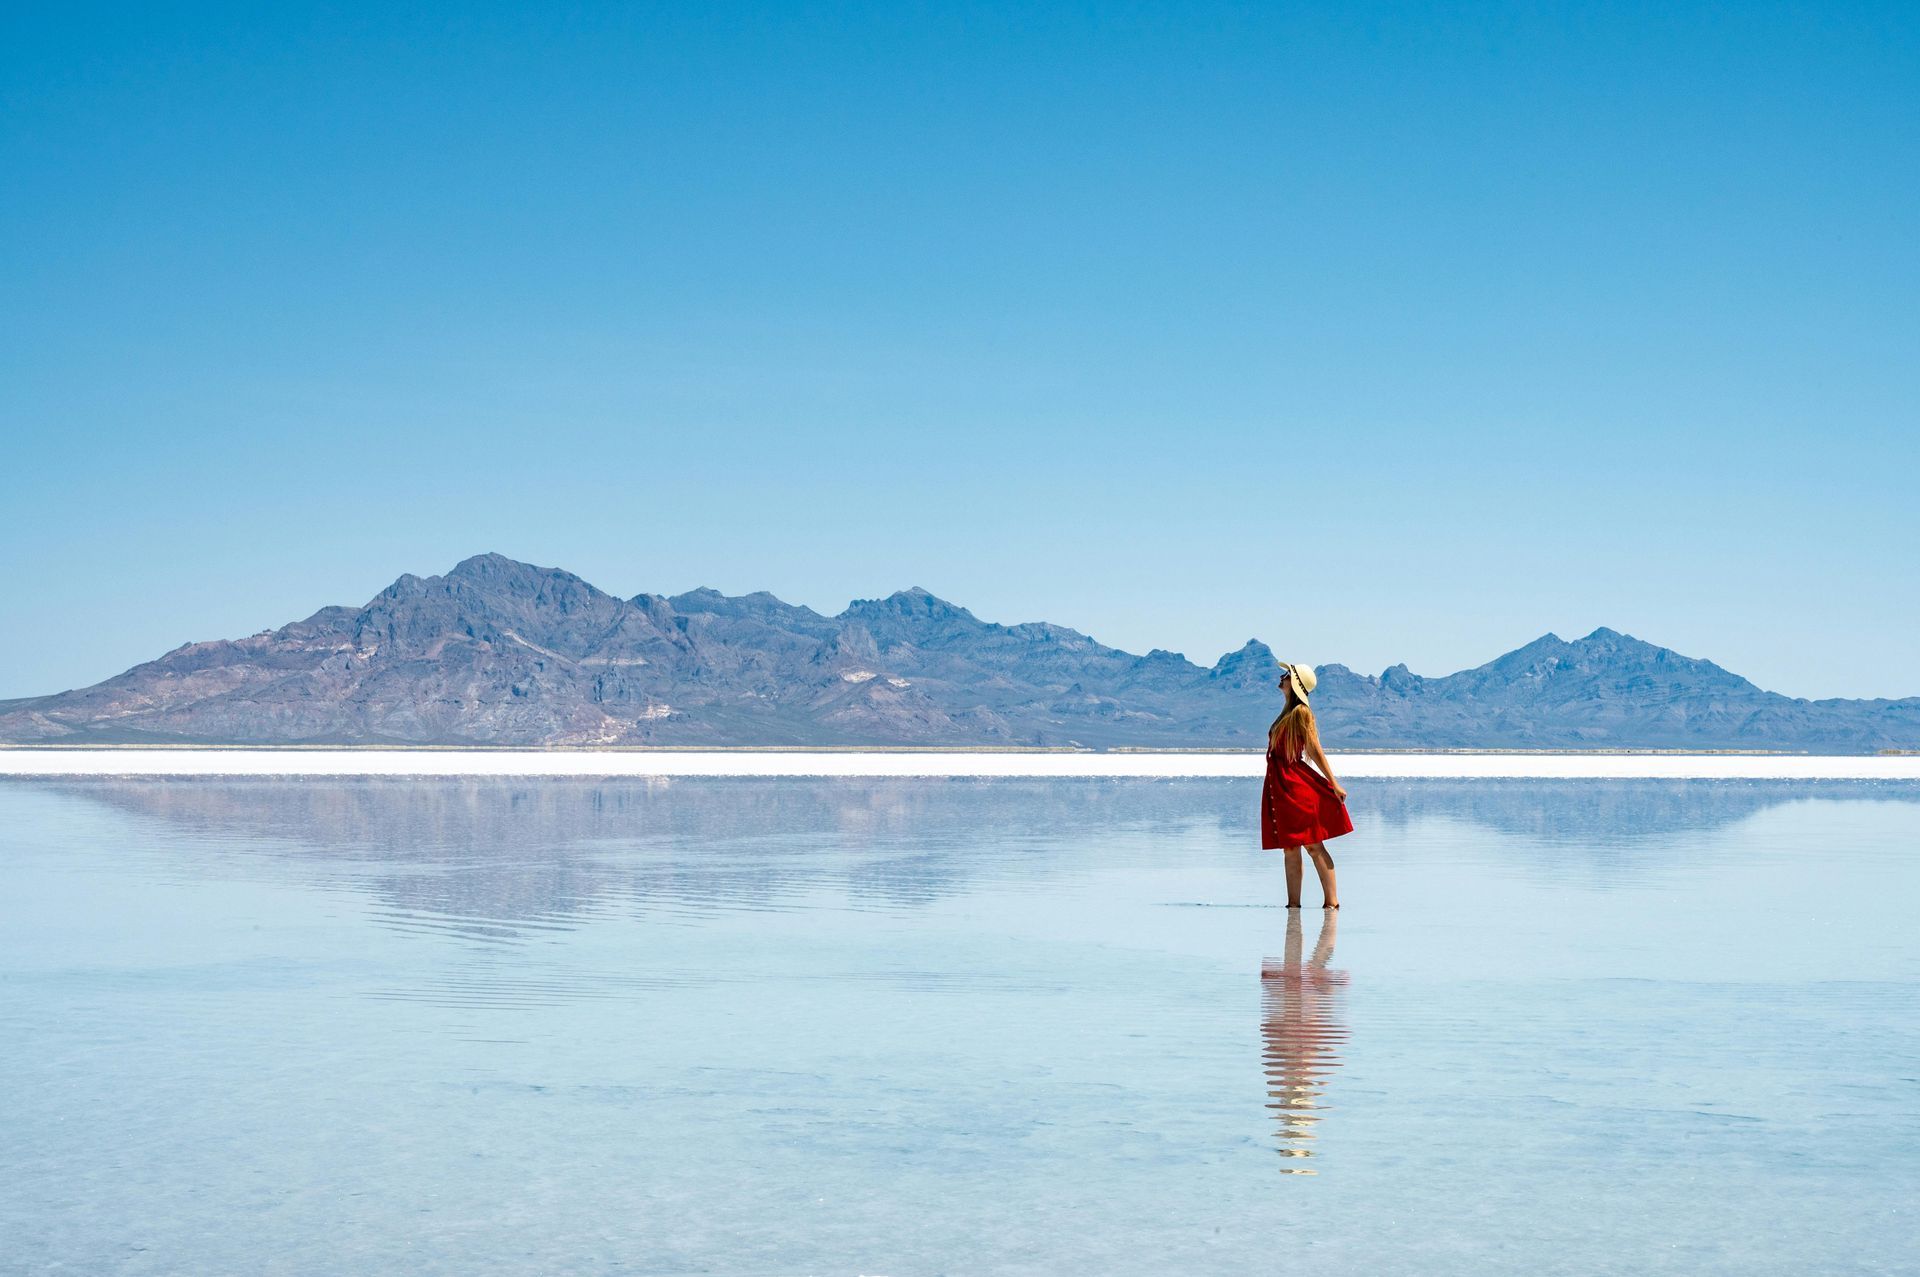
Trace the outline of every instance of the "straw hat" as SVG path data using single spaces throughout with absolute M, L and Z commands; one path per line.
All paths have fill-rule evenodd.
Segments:
M 1281 663 L 1283 674 L 1278 686 L 1284 689 L 1290 686 L 1298 700 L 1305 704 L 1317 684 L 1317 677 L 1312 667 L 1301 665 Z

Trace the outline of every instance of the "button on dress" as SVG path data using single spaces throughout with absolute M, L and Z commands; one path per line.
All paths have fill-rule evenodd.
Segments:
M 1297 757 L 1288 759 L 1277 745 L 1269 750 L 1262 799 L 1262 849 L 1301 847 L 1353 832 L 1353 825 L 1343 802 L 1334 792 L 1329 782 Z

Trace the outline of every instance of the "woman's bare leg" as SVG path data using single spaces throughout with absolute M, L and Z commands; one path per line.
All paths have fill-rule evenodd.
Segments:
M 1292 909 L 1301 907 L 1301 893 L 1303 878 L 1303 867 L 1300 847 L 1288 847 L 1284 849 L 1285 861 L 1285 870 L 1288 900 L 1287 907 Z
M 1308 854 L 1312 857 L 1319 879 L 1326 908 L 1338 909 L 1340 905 L 1333 860 L 1322 842 L 1316 842 L 1307 848 Z

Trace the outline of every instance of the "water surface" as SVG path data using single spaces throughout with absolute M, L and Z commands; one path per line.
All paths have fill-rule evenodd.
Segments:
M 0 783 L 0 1271 L 114 1273 L 1243 1273 L 1299 1262 L 1325 1274 L 1914 1272 L 1912 1192 L 1920 1176 L 1920 949 L 1909 915 L 1920 894 L 1920 787 L 1865 783 L 1417 781 L 1355 785 L 1356 834 L 1334 844 L 1346 910 L 1286 912 L 1278 863 L 1253 845 L 1257 781 L 262 781 Z

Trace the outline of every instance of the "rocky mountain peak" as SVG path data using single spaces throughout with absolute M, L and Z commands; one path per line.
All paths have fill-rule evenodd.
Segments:
M 576 575 L 557 568 L 543 567 L 519 561 L 497 553 L 488 553 L 470 557 L 455 565 L 441 580 L 451 586 L 494 593 L 536 596 L 546 593 L 562 595 L 575 594 L 612 598 Z
M 916 586 L 876 600 L 856 600 L 836 619 L 843 622 L 856 621 L 866 625 L 883 646 L 896 643 L 919 644 L 936 637 L 947 637 L 984 628 L 981 622 L 969 611 Z
M 505 574 L 515 574 L 526 571 L 541 570 L 496 552 L 486 552 L 471 556 L 458 562 L 446 575 L 453 577 L 485 578 Z
M 1250 638 L 1239 648 L 1225 654 L 1216 661 L 1215 670 L 1235 668 L 1251 663 L 1277 663 L 1277 658 L 1269 645 L 1255 638 Z
M 914 586 L 891 594 L 880 600 L 862 600 L 852 603 L 849 610 L 855 609 L 883 611 L 896 616 L 929 619 L 962 618 L 971 622 L 977 620 L 968 610 L 941 598 L 922 587 Z
M 1271 648 L 1257 639 L 1249 639 L 1243 646 L 1222 656 L 1209 671 L 1209 678 L 1219 684 L 1236 689 L 1250 689 L 1276 683 L 1279 676 L 1279 663 Z

